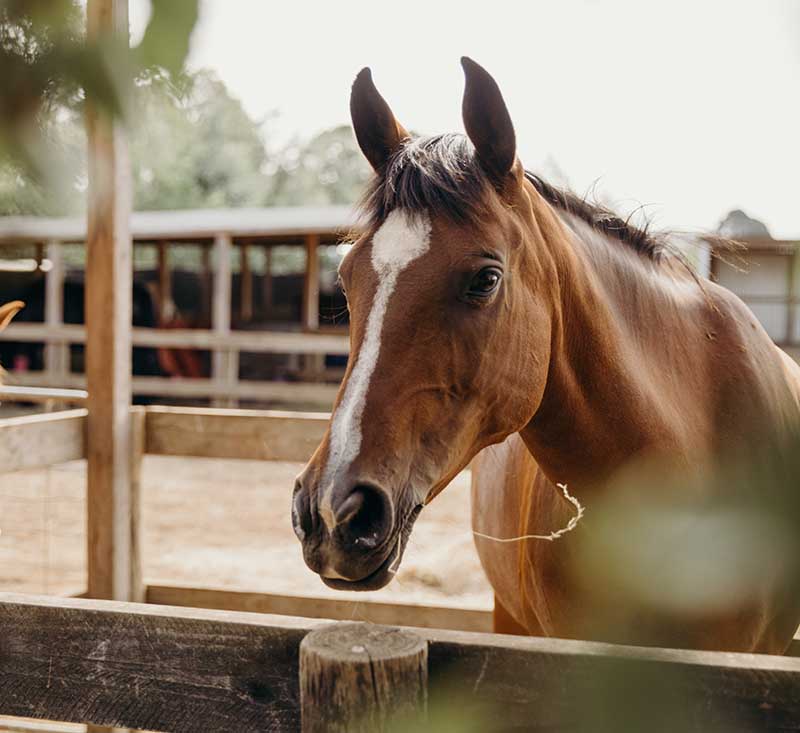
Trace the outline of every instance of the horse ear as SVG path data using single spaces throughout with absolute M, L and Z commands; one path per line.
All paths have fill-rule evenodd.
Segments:
M 410 135 L 395 118 L 390 108 L 373 83 L 370 68 L 364 68 L 357 76 L 351 89 L 350 108 L 353 127 L 359 146 L 375 171 L 380 171 L 390 157 Z
M 4 329 L 10 322 L 17 312 L 23 308 L 25 304 L 20 301 L 13 301 L 1 306 L 0 307 L 0 331 Z
M 516 142 L 514 128 L 507 108 L 497 83 L 485 69 L 468 57 L 462 57 L 461 62 L 465 75 L 465 88 L 462 106 L 463 119 L 466 131 L 476 150 L 477 159 L 486 173 L 498 184 L 502 184 L 506 176 L 512 171 L 516 158 Z

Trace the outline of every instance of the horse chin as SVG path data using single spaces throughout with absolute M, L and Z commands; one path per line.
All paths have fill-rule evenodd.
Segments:
M 399 538 L 387 556 L 376 569 L 366 576 L 357 580 L 349 580 L 341 578 L 332 578 L 321 575 L 322 581 L 329 587 L 337 590 L 360 591 L 377 590 L 387 585 L 393 578 L 402 553 Z
M 342 578 L 333 578 L 319 575 L 323 582 L 329 587 L 337 590 L 360 591 L 366 591 L 377 590 L 386 586 L 394 577 L 400 565 L 412 528 L 423 506 L 419 505 L 412 512 L 398 533 L 391 550 L 377 568 L 363 578 L 356 580 L 349 580 Z

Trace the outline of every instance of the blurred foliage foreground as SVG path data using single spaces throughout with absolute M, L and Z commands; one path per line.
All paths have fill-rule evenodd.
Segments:
M 139 46 L 129 50 L 125 41 L 111 36 L 86 41 L 84 12 L 75 0 L 0 0 L 0 215 L 63 215 L 83 212 L 87 182 L 83 109 L 87 97 L 123 121 L 128 128 L 133 168 L 135 210 L 286 205 L 350 204 L 355 201 L 370 173 L 347 125 L 321 132 L 309 141 L 269 142 L 269 120 L 253 120 L 220 80 L 208 71 L 187 72 L 184 66 L 191 33 L 197 19 L 197 0 L 154 0 L 149 24 Z
M 751 444 L 732 455 L 720 469 L 701 475 L 656 462 L 644 462 L 625 471 L 605 497 L 585 497 L 586 516 L 568 541 L 579 543 L 573 558 L 574 581 L 588 591 L 593 622 L 590 637 L 624 644 L 633 636 L 655 647 L 692 647 L 694 631 L 713 629 L 745 646 L 736 620 L 763 606 L 766 610 L 765 624 L 781 618 L 795 624 L 800 612 L 800 431 L 788 439 L 769 439 L 770 431 L 753 428 Z M 517 668 L 485 675 L 491 654 L 475 660 L 479 683 L 494 685 L 478 699 L 477 689 L 466 689 L 445 671 L 431 681 L 429 724 L 416 730 L 443 731 L 569 730 L 599 733 L 711 731 L 717 733 L 797 729 L 800 721 L 787 717 L 787 695 L 797 701 L 800 690 L 759 671 L 757 661 L 720 655 L 718 665 L 755 667 L 746 678 L 710 671 L 693 652 L 592 645 L 606 657 L 570 652 L 539 656 L 533 665 L 520 655 Z M 515 692 L 515 685 L 525 686 L 525 700 Z M 763 603 L 766 597 L 778 598 L 772 608 Z M 535 709 L 535 720 L 520 724 Z M 398 720 L 397 731 L 410 729 Z

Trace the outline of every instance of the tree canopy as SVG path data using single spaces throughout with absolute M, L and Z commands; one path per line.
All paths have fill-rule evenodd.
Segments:
M 358 198 L 370 171 L 357 147 L 350 128 L 344 125 L 320 132 L 309 140 L 295 140 L 278 147 L 269 145 L 267 124 L 252 119 L 213 72 L 202 71 L 173 80 L 167 74 L 152 74 L 138 81 L 133 90 L 129 130 L 134 186 L 134 207 L 138 210 L 286 205 L 350 204 Z M 41 128 L 53 150 L 57 150 L 62 169 L 59 177 L 53 177 L 60 185 L 46 187 L 9 161 L 0 166 L 0 214 L 61 215 L 83 211 L 86 179 L 85 141 L 80 111 L 64 106 L 58 108 Z

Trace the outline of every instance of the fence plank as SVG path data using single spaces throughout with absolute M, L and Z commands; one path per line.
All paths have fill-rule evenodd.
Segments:
M 298 730 L 298 644 L 306 631 L 323 623 L 286 617 L 82 600 L 0 594 L 0 714 L 169 731 L 214 731 Z M 419 629 L 415 632 L 429 641 L 429 670 L 432 708 L 446 700 L 454 713 L 493 710 L 485 730 L 650 730 L 657 721 L 659 730 L 703 731 L 796 730 L 800 724 L 800 660 L 785 657 L 625 647 L 599 643 Z M 649 715 L 649 724 L 628 725 L 631 714 Z
M 88 388 L 87 459 L 87 562 L 88 592 L 94 598 L 131 599 L 129 558 L 130 472 L 131 339 L 132 283 L 132 241 L 130 227 L 132 200 L 131 168 L 124 126 L 109 115 L 108 111 L 88 100 L 86 115 L 89 189 L 85 280 L 86 352 L 86 373 Z M 128 46 L 128 0 L 89 0 L 87 4 L 87 36 L 94 39 L 112 36 Z
M 381 624 L 457 630 L 490 632 L 492 628 L 492 612 L 488 610 L 404 603 L 392 603 L 369 600 L 282 595 L 278 594 L 180 586 L 148 585 L 146 589 L 146 598 L 149 603 L 174 606 L 208 608 L 222 610 L 243 611 L 335 620 L 364 621 Z
M 93 601 L 5 596 L 0 603 L 0 714 L 180 733 L 274 731 L 299 729 L 298 650 L 301 639 L 313 623 L 243 614 L 218 614 Z
M 4 473 L 24 469 L 42 467 L 86 457 L 86 436 L 87 412 L 84 408 L 55 413 L 9 418 L 0 420 L 0 472 Z
M 222 458 L 235 458 L 264 460 L 307 461 L 322 438 L 328 423 L 328 415 L 320 413 L 293 413 L 289 412 L 157 407 L 147 409 L 147 453 Z
M 348 335 L 338 333 L 313 333 L 266 331 L 234 331 L 226 333 L 203 329 L 160 329 L 139 327 L 132 329 L 132 342 L 134 346 L 175 348 L 218 349 L 231 349 L 259 353 L 283 353 L 347 355 L 349 350 Z M 84 326 L 69 324 L 53 328 L 44 324 L 18 322 L 12 324 L 0 334 L 0 341 L 42 342 L 62 340 L 72 343 L 85 343 L 86 331 Z

